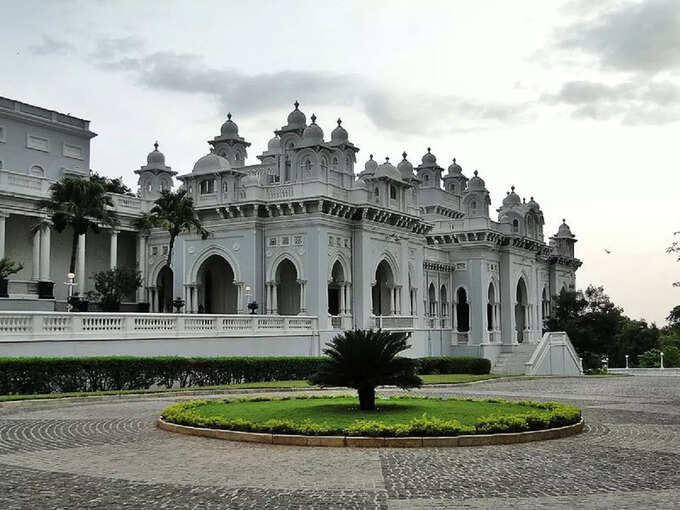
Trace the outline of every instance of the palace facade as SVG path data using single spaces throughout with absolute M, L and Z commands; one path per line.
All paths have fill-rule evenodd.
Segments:
M 495 212 L 483 177 L 476 171 L 469 175 L 455 160 L 445 165 L 430 148 L 413 164 L 406 153 L 394 159 L 370 156 L 358 165 L 358 149 L 339 118 L 328 137 L 314 115 L 308 119 L 298 102 L 252 165 L 246 162 L 252 147 L 230 114 L 192 169 L 173 170 L 157 145 L 134 172 L 138 177 L 137 196 L 111 195 L 121 222 L 118 228 L 80 237 L 75 287 L 82 294 L 92 289 L 92 273 L 124 264 L 141 270 L 145 284 L 126 306 L 130 311 L 147 302 L 151 312 L 170 311 L 175 298 L 185 299 L 185 312 L 196 314 L 245 314 L 247 302 L 257 301 L 259 315 L 314 317 L 322 339 L 341 329 L 379 327 L 410 330 L 417 341 L 438 344 L 430 353 L 486 355 L 504 346 L 538 342 L 555 293 L 575 287 L 575 272 L 581 263 L 574 255 L 575 237 L 563 221 L 555 235 L 546 240 L 543 211 L 535 199 L 523 200 L 513 186 Z M 87 120 L 0 97 L 0 254 L 24 264 L 23 270 L 10 278 L 9 297 L 0 301 L 0 310 L 64 310 L 71 234 L 55 232 L 36 202 L 49 194 L 49 185 L 67 175 L 89 176 L 91 131 Z M 165 266 L 169 247 L 167 233 L 156 229 L 147 235 L 134 230 L 133 220 L 151 208 L 162 190 L 176 187 L 177 181 L 189 191 L 209 237 L 205 240 L 195 234 L 181 234 L 174 247 L 172 267 Z

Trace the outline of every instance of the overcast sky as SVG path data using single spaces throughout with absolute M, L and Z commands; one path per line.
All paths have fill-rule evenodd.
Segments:
M 535 196 L 546 216 L 546 234 L 554 233 L 564 216 L 578 238 L 577 255 L 585 261 L 577 276 L 578 287 L 600 283 L 629 316 L 663 322 L 670 309 L 680 303 L 680 289 L 670 285 L 680 278 L 680 264 L 664 251 L 680 226 L 678 202 L 680 183 L 680 0 L 618 1 L 479 0 L 461 1 L 225 1 L 1 1 L 2 19 L 0 95 L 87 118 L 98 135 L 93 141 L 92 169 L 110 176 L 120 176 L 136 190 L 134 170 L 142 164 L 156 139 L 173 169 L 186 173 L 209 148 L 205 141 L 217 135 L 228 110 L 252 145 L 248 161 L 252 163 L 298 99 L 308 118 L 315 112 L 327 138 L 340 116 L 359 152 L 360 169 L 370 153 L 397 161 L 405 149 L 412 163 L 417 163 L 429 145 L 445 169 L 455 156 L 469 177 L 476 168 L 487 183 L 495 209 L 512 184 L 523 197 Z

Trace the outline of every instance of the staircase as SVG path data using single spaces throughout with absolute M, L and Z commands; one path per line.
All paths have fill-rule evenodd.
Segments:
M 491 371 L 492 374 L 503 375 L 520 375 L 525 374 L 525 363 L 529 361 L 534 351 L 539 346 L 536 344 L 523 343 L 512 346 L 512 351 L 508 352 L 501 352 L 496 361 Z

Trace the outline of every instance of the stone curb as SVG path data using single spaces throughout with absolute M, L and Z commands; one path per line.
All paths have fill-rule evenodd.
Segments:
M 384 447 L 397 448 L 420 447 L 460 447 L 511 444 L 564 438 L 582 432 L 585 424 L 583 417 L 579 423 L 563 427 L 543 430 L 514 433 L 433 437 L 369 437 L 339 436 L 312 436 L 245 432 L 195 427 L 171 423 L 159 418 L 157 422 L 157 427 L 163 430 L 188 435 L 206 437 L 236 441 L 297 446 L 354 447 Z

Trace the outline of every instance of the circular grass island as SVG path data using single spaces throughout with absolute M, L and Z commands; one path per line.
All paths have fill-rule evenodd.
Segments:
M 376 411 L 360 411 L 357 399 L 349 395 L 335 396 L 317 396 L 299 395 L 291 397 L 264 397 L 211 400 L 197 400 L 175 404 L 165 409 L 158 422 L 160 428 L 174 432 L 233 440 L 279 444 L 318 446 L 464 446 L 514 443 L 557 438 L 579 433 L 584 427 L 580 409 L 558 402 L 510 401 L 498 399 L 473 399 L 439 398 L 405 395 L 376 399 Z

